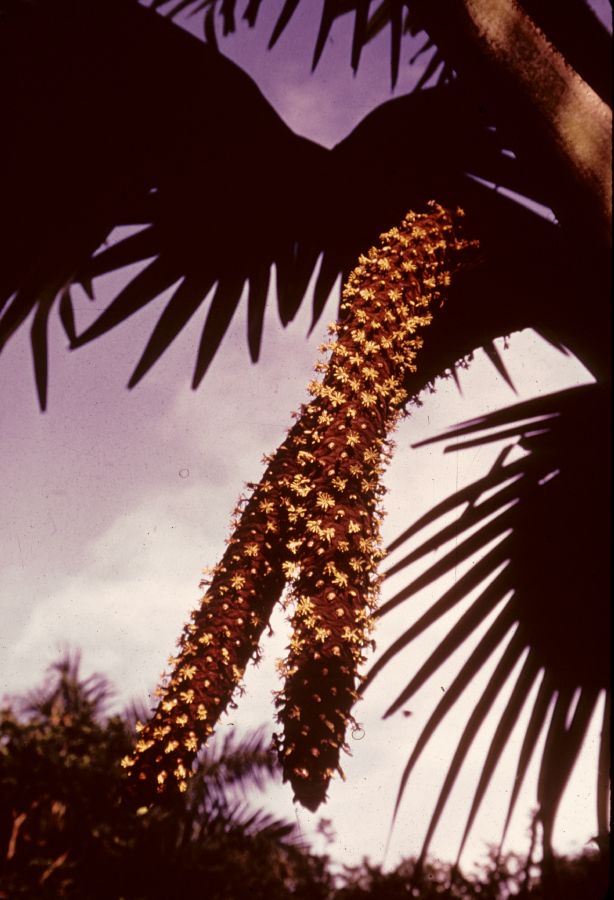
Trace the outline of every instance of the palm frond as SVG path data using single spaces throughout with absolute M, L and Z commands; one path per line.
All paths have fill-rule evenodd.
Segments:
M 453 71 L 444 51 L 433 38 L 430 15 L 424 15 L 425 4 L 411 0 L 325 0 L 321 13 L 313 60 L 314 69 L 319 61 L 332 26 L 337 19 L 349 14 L 355 15 L 350 56 L 351 67 L 356 72 L 365 46 L 384 31 L 390 29 L 391 82 L 394 87 L 398 76 L 403 35 L 427 35 L 422 45 L 408 60 L 413 66 L 425 52 L 434 51 L 417 83 L 416 89 L 420 89 L 441 68 L 438 84 L 450 79 Z M 570 0 L 564 5 L 543 4 L 537 0 L 523 0 L 522 6 L 550 41 L 581 76 L 607 103 L 611 105 L 611 83 L 609 75 L 611 49 L 608 31 L 585 0 Z M 223 22 L 223 35 L 236 32 L 237 0 L 179 0 L 163 12 L 172 19 L 189 10 L 192 16 L 202 12 L 212 23 L 216 13 Z M 269 44 L 270 49 L 279 41 L 300 5 L 301 0 L 285 0 L 274 25 Z M 252 28 L 256 24 L 263 0 L 248 0 L 241 17 Z M 152 8 L 161 10 L 170 0 L 154 0 Z M 446 28 L 446 16 L 440 16 L 440 28 Z M 448 23 L 448 31 L 455 28 Z
M 504 828 L 504 836 L 526 772 L 549 709 L 553 708 L 539 769 L 538 800 L 546 848 L 550 847 L 557 809 L 602 691 L 609 692 L 609 502 L 610 418 L 608 389 L 595 383 L 530 400 L 462 424 L 427 442 L 454 440 L 445 451 L 458 451 L 504 439 L 513 442 L 500 453 L 490 472 L 439 504 L 394 541 L 390 549 L 398 549 L 457 508 L 457 519 L 425 539 L 388 570 L 387 576 L 398 573 L 453 539 L 456 545 L 381 607 L 384 616 L 464 560 L 482 552 L 482 557 L 382 654 L 366 677 L 366 688 L 409 643 L 474 590 L 485 586 L 387 710 L 387 716 L 399 709 L 477 629 L 497 607 L 501 609 L 423 729 L 403 773 L 397 800 L 397 810 L 416 762 L 445 715 L 512 629 L 516 628 L 460 738 L 425 837 L 423 858 L 473 739 L 513 669 L 526 654 L 485 757 L 461 843 L 461 852 L 497 765 L 539 673 L 544 672 L 521 748 Z M 603 762 L 608 752 L 606 731 L 602 735 L 597 793 L 599 828 L 605 829 L 608 788 Z
M 27 15 L 9 16 L 0 31 L 0 74 L 19 79 L 20 91 L 0 95 L 0 108 L 13 138 L 1 147 L 3 208 L 0 237 L 4 252 L 0 289 L 0 347 L 33 315 L 32 340 L 40 404 L 45 407 L 47 388 L 46 322 L 55 305 L 74 348 L 107 333 L 176 285 L 128 384 L 133 387 L 161 356 L 216 287 L 208 309 L 194 375 L 195 386 L 208 370 L 248 282 L 248 345 L 252 360 L 259 356 L 270 267 L 275 266 L 281 321 L 291 321 L 315 272 L 314 325 L 338 277 L 348 272 L 357 256 L 410 207 L 418 210 L 432 197 L 449 206 L 462 205 L 483 247 L 479 268 L 456 280 L 449 305 L 440 312 L 421 365 L 422 383 L 408 386 L 412 393 L 482 343 L 504 379 L 507 371 L 492 346 L 494 337 L 532 326 L 555 344 L 570 347 L 596 375 L 610 366 L 604 306 L 599 302 L 591 316 L 577 318 L 574 305 L 579 291 L 603 291 L 597 265 L 569 270 L 557 261 L 577 256 L 576 238 L 495 190 L 500 187 L 545 206 L 554 200 L 530 160 L 513 154 L 500 131 L 456 82 L 383 103 L 330 152 L 287 129 L 249 77 L 227 59 L 150 10 L 117 0 L 101 5 L 58 0 L 53 4 L 33 4 Z M 122 289 L 92 325 L 80 330 L 71 299 L 71 286 L 80 283 L 91 296 L 94 278 L 144 260 L 148 266 Z M 330 4 L 328 16 L 356 12 L 356 28 L 363 28 L 366 5 Z M 141 224 L 141 230 L 106 246 L 105 240 L 117 226 Z M 46 134 L 49 152 L 41 159 L 34 152 L 40 130 Z M 88 151 L 84 154 L 71 137 L 76 122 Z M 223 6 L 230 28 L 234 5 Z
M 48 667 L 46 680 L 44 685 L 31 691 L 18 701 L 19 710 L 28 716 L 63 717 L 84 717 L 93 721 L 101 717 L 114 693 L 112 686 L 104 676 L 95 673 L 85 678 L 80 674 L 81 662 L 81 652 L 67 649 L 57 661 Z
M 265 740 L 261 730 L 247 735 L 239 739 L 233 731 L 229 732 L 223 740 L 214 740 L 204 748 L 198 759 L 199 780 L 203 779 L 208 795 L 220 795 L 231 790 L 238 789 L 243 794 L 251 787 L 262 791 L 268 782 L 278 774 L 278 766 L 269 741 Z
M 466 176 L 471 172 L 544 202 L 539 179 L 506 153 L 496 132 L 466 102 L 453 85 L 402 97 L 381 105 L 331 151 L 298 136 L 285 126 L 248 76 L 218 53 L 145 8 L 119 2 L 73 9 L 68 0 L 57 0 L 70 6 L 71 18 L 52 16 L 50 7 L 36 7 L 24 28 L 20 18 L 6 22 L 0 34 L 2 71 L 23 73 L 18 105 L 12 95 L 0 97 L 5 122 L 13 124 L 13 141 L 3 146 L 3 212 L 0 235 L 5 253 L 0 288 L 0 347 L 34 314 L 32 337 L 40 402 L 45 406 L 47 389 L 46 322 L 55 304 L 72 346 L 77 348 L 119 326 L 175 286 L 129 381 L 131 388 L 147 373 L 203 304 L 212 289 L 193 380 L 200 383 L 217 350 L 248 282 L 248 344 L 252 359 L 258 359 L 270 269 L 275 266 L 280 317 L 285 324 L 294 318 L 313 273 L 317 271 L 312 314 L 314 325 L 336 281 L 391 222 L 435 196 L 454 205 L 461 203 L 489 237 L 484 243 L 494 277 L 511 291 L 531 283 L 525 302 L 493 307 L 487 273 L 470 285 L 461 317 L 479 319 L 486 344 L 499 334 L 549 318 L 550 329 L 566 344 L 569 336 L 560 328 L 573 301 L 573 279 L 560 277 L 545 293 L 544 281 L 553 282 L 547 254 L 561 254 L 557 228 Z M 147 263 L 84 331 L 75 319 L 70 286 L 80 283 L 91 296 L 95 278 L 135 263 Z M 458 328 L 445 309 L 435 356 L 424 361 L 426 379 L 475 347 L 476 329 Z M 31 153 L 41 126 L 54 152 L 39 161 Z M 78 121 L 88 153 L 76 152 L 66 119 Z M 103 243 L 114 227 L 133 224 L 144 226 L 110 244 Z M 517 248 L 529 235 L 542 256 L 536 273 L 536 259 Z M 561 292 L 555 310 L 547 302 L 551 289 Z M 118 142 L 97 140 L 98 133 L 121 136 Z M 22 108 L 32 109 L 32 123 L 23 123 Z M 170 62 L 162 72 L 157 62 L 162 54 Z

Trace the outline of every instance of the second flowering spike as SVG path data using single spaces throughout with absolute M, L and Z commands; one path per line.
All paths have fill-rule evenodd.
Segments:
M 362 256 L 344 288 L 340 322 L 330 328 L 336 336 L 329 362 L 317 365 L 324 378 L 309 385 L 314 400 L 303 408 L 294 442 L 309 461 L 305 474 L 310 488 L 305 492 L 300 520 L 290 527 L 295 555 L 291 595 L 294 599 L 293 634 L 283 672 L 286 683 L 277 700 L 283 733 L 276 740 L 285 779 L 291 782 L 296 799 L 314 811 L 325 798 L 330 779 L 338 765 L 357 692 L 358 672 L 371 638 L 379 584 L 377 568 L 382 556 L 379 533 L 381 486 L 381 476 L 389 456 L 388 434 L 394 429 L 408 396 L 406 392 L 423 338 L 461 251 L 467 244 L 456 237 L 455 216 L 435 204 L 426 214 L 408 213 L 400 227 L 380 235 L 380 245 Z

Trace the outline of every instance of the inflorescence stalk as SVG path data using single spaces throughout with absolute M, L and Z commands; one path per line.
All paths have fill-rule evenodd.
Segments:
M 296 799 L 314 811 L 325 798 L 328 784 L 338 765 L 359 686 L 358 670 L 370 641 L 379 590 L 378 564 L 383 556 L 379 531 L 382 472 L 391 452 L 389 438 L 408 399 L 406 388 L 428 325 L 464 249 L 470 244 L 457 236 L 457 220 L 463 213 L 452 213 L 433 203 L 427 214 L 409 212 L 401 224 L 380 236 L 380 246 L 360 257 L 343 290 L 339 322 L 328 327 L 335 340 L 319 348 L 331 357 L 315 365 L 322 378 L 308 385 L 312 400 L 304 405 L 286 439 L 269 460 L 264 475 L 247 499 L 240 500 L 235 526 L 226 551 L 180 639 L 178 654 L 169 661 L 174 670 L 158 690 L 159 703 L 150 722 L 138 725 L 139 734 L 134 753 L 121 762 L 151 798 L 170 786 L 186 791 L 194 759 L 237 690 L 249 659 L 258 659 L 260 637 L 286 584 L 290 586 L 285 605 L 292 608 L 292 636 L 286 660 L 278 666 L 285 683 L 276 700 L 282 733 L 275 738 L 285 780 L 291 781 Z

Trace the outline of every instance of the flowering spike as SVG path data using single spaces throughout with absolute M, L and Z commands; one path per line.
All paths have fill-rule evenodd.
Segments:
M 382 247 L 371 249 L 351 275 L 345 288 L 342 320 L 336 328 L 338 338 L 320 384 L 312 391 L 314 412 L 305 418 L 306 449 L 312 454 L 312 466 L 305 472 L 313 489 L 304 498 L 306 524 L 314 539 L 298 552 L 299 574 L 290 587 L 297 601 L 292 622 L 294 637 L 287 652 L 285 689 L 277 695 L 278 719 L 284 730 L 277 740 L 285 780 L 290 780 L 297 800 L 314 811 L 325 798 L 331 771 L 339 769 L 339 751 L 344 745 L 347 726 L 353 722 L 350 712 L 357 696 L 358 668 L 369 645 L 378 591 L 377 566 L 383 555 L 379 538 L 380 499 L 383 492 L 380 479 L 389 456 L 387 437 L 396 425 L 407 396 L 403 387 L 422 342 L 421 332 L 432 322 L 432 307 L 440 295 L 433 288 L 449 279 L 450 258 L 465 245 L 455 239 L 451 215 L 436 205 L 430 215 L 408 214 L 400 228 L 381 235 Z M 317 442 L 313 439 L 315 422 L 321 423 Z M 286 746 L 294 747 L 290 761 L 283 751 Z
M 381 476 L 390 453 L 388 438 L 407 400 L 405 385 L 422 342 L 421 332 L 431 323 L 433 307 L 467 243 L 455 236 L 455 215 L 433 203 L 427 214 L 408 213 L 401 226 L 381 235 L 382 246 L 362 256 L 343 289 L 340 320 L 330 330 L 337 340 L 321 348 L 332 357 L 316 366 L 323 379 L 309 383 L 310 399 L 276 453 L 265 458 L 267 467 L 259 485 L 247 484 L 252 494 L 240 500 L 235 511 L 235 526 L 220 564 L 205 572 L 207 589 L 180 638 L 178 652 L 169 662 L 173 669 L 156 693 L 160 701 L 150 721 L 140 728 L 134 752 L 121 761 L 129 776 L 149 798 L 168 790 L 185 791 L 197 750 L 207 741 L 220 715 L 232 702 L 249 659 L 259 660 L 259 640 L 286 582 L 290 585 L 293 633 L 287 660 L 280 666 L 286 682 L 276 701 L 283 734 L 275 738 L 285 780 L 289 780 L 299 801 L 314 811 L 323 800 L 333 771 L 340 771 L 339 755 L 357 696 L 358 668 L 369 645 L 379 586 L 377 567 L 382 555 L 379 535 Z

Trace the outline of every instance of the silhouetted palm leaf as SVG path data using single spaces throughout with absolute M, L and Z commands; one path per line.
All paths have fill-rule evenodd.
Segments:
M 424 727 L 403 773 L 397 801 L 397 810 L 411 772 L 437 727 L 492 654 L 506 647 L 461 736 L 427 831 L 422 853 L 423 858 L 459 772 L 480 727 L 515 666 L 525 657 L 485 758 L 462 839 L 461 852 L 497 764 L 533 685 L 543 673 L 520 754 L 505 824 L 506 831 L 539 734 L 554 703 L 541 760 L 537 794 L 545 844 L 549 848 L 558 805 L 601 693 L 610 689 L 609 654 L 609 492 L 604 480 L 610 457 L 609 391 L 596 383 L 524 402 L 463 424 L 430 441 L 455 439 L 446 453 L 505 439 L 516 439 L 501 452 L 489 473 L 435 506 L 394 541 L 389 549 L 396 550 L 456 508 L 459 516 L 422 542 L 386 572 L 389 577 L 454 539 L 454 546 L 381 607 L 382 616 L 480 551 L 483 555 L 374 663 L 366 681 L 367 686 L 398 653 L 473 590 L 483 589 L 387 710 L 387 716 L 399 709 L 502 603 L 500 611 L 467 660 Z M 606 830 L 607 776 L 600 770 L 597 788 L 599 828 Z M 602 733 L 601 761 L 609 754 L 607 722 Z M 526 452 L 518 459 L 511 452 L 514 446 Z
M 171 344 L 217 282 L 207 315 L 193 381 L 198 385 L 215 354 L 240 299 L 244 282 L 249 283 L 248 340 L 252 359 L 258 359 L 268 275 L 275 264 L 281 320 L 291 322 L 319 260 L 312 316 L 316 321 L 335 282 L 384 228 L 431 198 L 467 209 L 470 227 L 483 241 L 483 266 L 455 288 L 452 304 L 437 318 L 437 333 L 421 369 L 426 381 L 484 342 L 487 351 L 494 337 L 531 325 L 552 340 L 572 347 L 589 367 L 597 346 L 600 360 L 608 359 L 600 308 L 580 323 L 571 316 L 579 286 L 591 290 L 591 271 L 565 272 L 553 261 L 567 256 L 569 239 L 557 228 L 476 180 L 473 175 L 544 204 L 556 200 L 545 190 L 540 171 L 513 155 L 472 96 L 452 84 L 383 103 L 330 152 L 288 130 L 251 80 L 239 68 L 168 21 L 127 0 L 79 4 L 74 0 L 56 0 L 49 4 L 18 4 L 0 28 L 2 83 L 17 81 L 20 90 L 3 93 L 0 102 L 12 139 L 3 145 L 3 214 L 0 237 L 5 254 L 0 289 L 0 348 L 34 311 L 32 338 L 41 407 L 46 403 L 46 321 L 58 297 L 61 319 L 74 348 L 104 334 L 178 284 L 128 384 L 133 387 Z M 93 278 L 121 267 L 151 260 L 82 334 L 72 312 L 69 285 L 80 282 L 90 295 Z M 365 4 L 327 4 L 329 18 L 355 10 L 357 28 L 364 28 Z M 103 241 L 117 225 L 141 223 L 145 228 L 106 247 Z M 227 29 L 234 28 L 234 3 L 197 5 L 224 14 Z M 42 130 L 48 151 L 42 159 L 35 150 Z M 82 141 L 76 146 L 71 133 L 77 123 Z M 392 15 L 392 7 L 384 2 L 377 15 Z M 293 6 L 285 4 L 283 22 Z M 258 7 L 250 3 L 250 21 Z
M 0 345 L 38 308 L 31 328 L 41 406 L 46 402 L 46 321 L 56 298 L 60 296 L 60 315 L 74 347 L 100 336 L 155 300 L 165 290 L 178 283 L 131 378 L 133 387 L 167 348 L 218 282 L 205 323 L 194 379 L 198 385 L 214 355 L 240 299 L 243 283 L 249 282 L 249 347 L 253 359 L 258 358 L 268 270 L 275 264 L 280 315 L 284 324 L 293 318 L 319 258 L 321 263 L 314 296 L 314 323 L 338 275 L 347 272 L 358 254 L 410 206 L 419 207 L 433 195 L 512 223 L 503 210 L 510 203 L 467 177 L 467 170 L 532 195 L 541 201 L 540 187 L 503 151 L 497 136 L 452 87 L 392 100 L 375 111 L 331 152 L 295 135 L 284 125 L 250 79 L 233 64 L 158 16 L 125 1 L 79 6 L 69 0 L 59 0 L 7 18 L 0 33 L 5 71 L 20 80 L 20 91 L 2 98 L 5 121 L 14 123 L 12 139 L 6 147 L 2 239 L 6 261 L 0 303 L 6 307 L 0 319 Z M 68 297 L 71 282 L 81 282 L 91 294 L 92 278 L 143 260 L 151 260 L 81 335 Z M 115 226 L 142 222 L 146 227 L 106 247 L 101 243 Z M 38 160 L 32 151 L 42 127 L 53 152 Z M 514 248 L 510 227 L 499 228 L 497 246 Z M 87 152 L 75 148 L 70 126 L 77 121 Z M 545 228 L 532 213 L 521 213 L 536 230 Z M 465 351 L 449 347 L 446 366 Z M 163 73 L 157 62 L 163 53 L 169 62 Z M 492 306 L 478 290 L 484 312 Z M 31 121 L 23 122 L 23 108 L 31 109 Z M 365 180 L 366 172 L 379 172 L 377 179 Z M 499 320 L 489 336 L 502 333 Z M 193 114 L 207 99 L 206 111 Z M 422 136 L 415 140 L 414 121 Z
M 77 651 L 66 651 L 57 662 L 48 667 L 46 680 L 44 685 L 29 692 L 18 703 L 19 710 L 29 717 L 34 716 L 53 719 L 65 716 L 72 718 L 83 717 L 93 720 L 103 717 L 108 703 L 113 696 L 114 691 L 108 680 L 103 676 L 95 673 L 84 679 L 80 674 L 81 654 Z
M 569 63 L 606 102 L 611 103 L 611 84 L 608 76 L 610 51 L 609 35 L 589 4 L 581 0 L 571 0 L 563 5 L 544 4 L 536 0 L 522 0 L 522 6 L 554 45 L 561 51 Z M 424 15 L 425 4 L 418 0 L 327 0 L 322 8 L 319 30 L 314 52 L 314 67 L 319 60 L 332 25 L 340 17 L 354 13 L 354 25 L 350 58 L 352 69 L 357 72 L 363 48 L 386 28 L 391 29 L 391 69 L 393 86 L 398 76 L 402 34 L 415 35 L 429 31 L 429 17 Z M 202 11 L 213 18 L 217 14 L 223 21 L 223 31 L 225 35 L 236 31 L 236 0 L 181 0 L 164 12 L 172 18 L 189 9 L 193 16 Z M 420 89 L 441 66 L 440 82 L 448 79 L 453 71 L 444 54 L 431 37 L 427 37 L 420 49 L 409 60 L 413 65 L 424 52 L 434 51 L 415 88 Z M 274 27 L 268 47 L 274 46 L 282 35 L 300 5 L 301 0 L 285 0 Z M 256 23 L 262 0 L 252 0 L 246 4 L 242 17 L 252 28 Z M 154 0 L 153 9 L 159 9 L 167 5 L 168 0 Z M 446 16 L 441 16 L 444 28 Z

